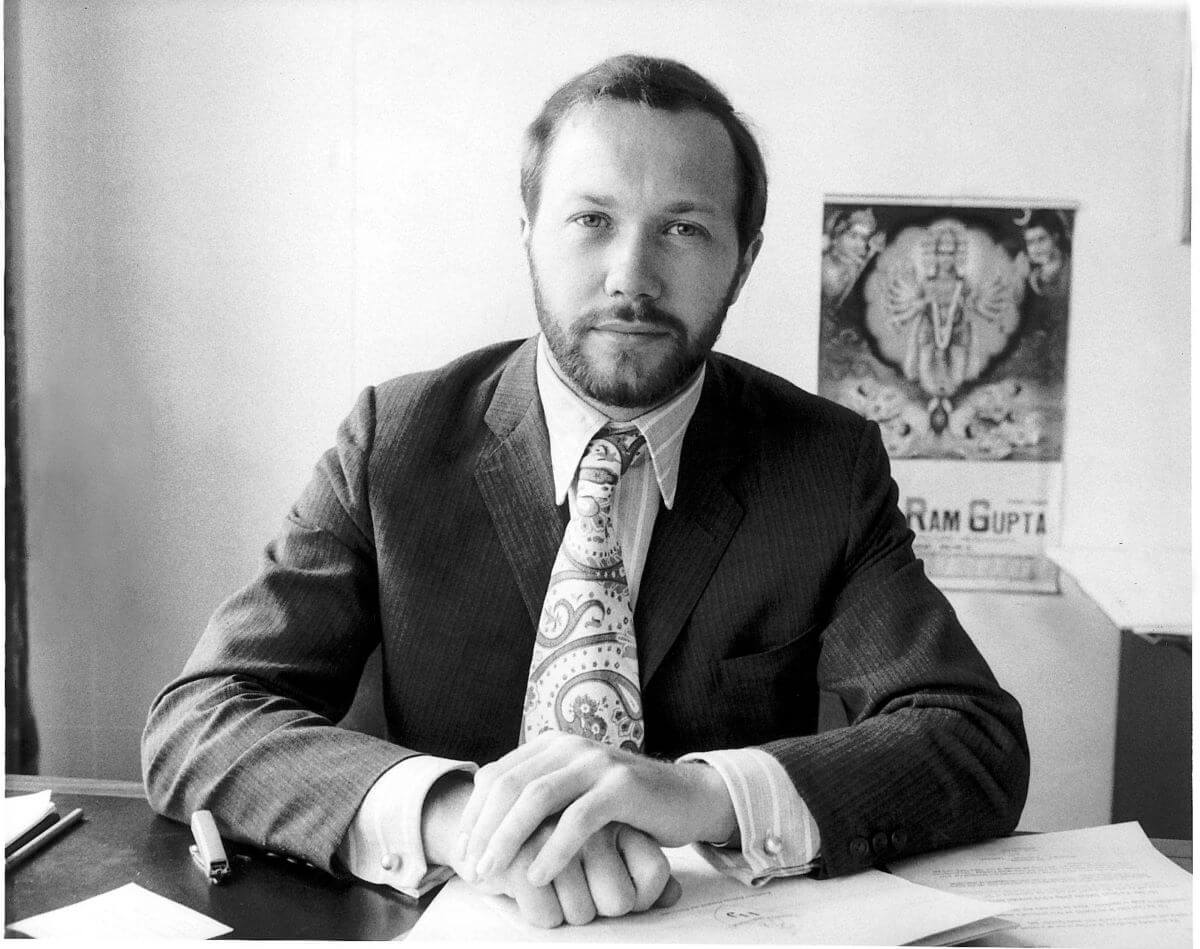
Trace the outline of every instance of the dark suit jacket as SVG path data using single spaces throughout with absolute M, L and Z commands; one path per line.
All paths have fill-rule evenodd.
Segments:
M 266 556 L 260 576 L 218 610 L 182 673 L 154 701 L 143 741 L 143 767 L 150 800 L 159 811 L 183 821 L 198 807 L 212 810 L 224 832 L 268 849 L 298 855 L 326 869 L 364 794 L 383 771 L 414 751 L 487 762 L 516 746 L 536 622 L 565 521 L 553 498 L 548 437 L 535 382 L 535 340 L 484 348 L 434 372 L 399 378 L 363 393 Z M 1026 791 L 1029 759 L 1018 705 L 998 684 L 913 553 L 876 425 L 735 359 L 713 354 L 698 407 L 685 437 L 675 509 L 660 510 L 641 584 L 635 619 L 649 754 L 671 757 L 690 751 L 760 745 L 780 760 L 820 825 L 824 873 L 844 873 L 894 856 L 1006 833 L 1016 825 Z M 351 702 L 364 660 L 381 643 L 387 741 L 334 727 Z M 851 726 L 815 735 L 819 689 L 840 695 Z

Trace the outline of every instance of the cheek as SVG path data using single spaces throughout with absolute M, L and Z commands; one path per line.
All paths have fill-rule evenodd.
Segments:
M 544 292 L 567 298 L 585 290 L 599 278 L 599 273 L 594 261 L 587 254 L 559 245 L 551 245 L 540 251 L 534 246 L 534 257 L 536 271 Z

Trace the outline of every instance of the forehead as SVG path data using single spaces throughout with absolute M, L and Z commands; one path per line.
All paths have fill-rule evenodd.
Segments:
M 575 107 L 562 121 L 551 145 L 543 173 L 541 197 L 543 204 L 582 195 L 599 195 L 651 205 L 690 201 L 708 205 L 733 217 L 738 197 L 738 174 L 736 157 L 730 136 L 715 117 L 695 109 L 673 112 L 624 101 L 603 100 Z

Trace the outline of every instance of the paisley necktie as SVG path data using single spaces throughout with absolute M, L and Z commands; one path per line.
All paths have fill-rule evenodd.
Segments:
M 532 657 L 520 739 L 522 743 L 548 730 L 573 733 L 635 751 L 643 750 L 644 729 L 630 593 L 619 538 L 612 514 L 618 481 L 644 447 L 644 438 L 635 430 L 617 431 L 605 426 L 587 446 L 578 470 L 575 512 L 567 526 L 551 574 Z

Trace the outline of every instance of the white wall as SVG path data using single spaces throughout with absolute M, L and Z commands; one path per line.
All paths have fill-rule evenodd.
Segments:
M 631 49 L 681 58 L 718 82 L 759 128 L 773 182 L 764 250 L 720 345 L 812 389 L 815 384 L 822 198 L 827 192 L 1033 198 L 1077 201 L 1064 491 L 1066 543 L 1188 545 L 1189 423 L 1189 253 L 1178 241 L 1182 210 L 1182 94 L 1187 47 L 1183 12 L 1172 8 L 799 3 L 671 2 L 157 2 L 23 2 L 11 9 L 13 288 L 23 334 L 33 690 L 48 772 L 134 777 L 137 735 L 151 696 L 181 665 L 213 606 L 245 578 L 360 386 L 400 372 L 437 365 L 474 346 L 535 331 L 518 233 L 516 172 L 520 132 L 555 85 L 606 55 Z M 1070 588 L 1064 598 L 963 594 L 954 599 L 1001 678 L 1024 700 L 1034 744 L 1034 787 L 1024 826 L 1046 829 L 1107 819 L 1115 688 L 1116 633 Z

